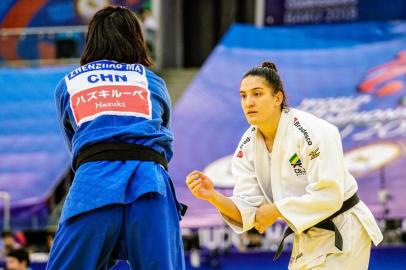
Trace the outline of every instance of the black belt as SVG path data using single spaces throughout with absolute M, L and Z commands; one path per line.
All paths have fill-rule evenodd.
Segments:
M 149 161 L 153 161 L 159 163 L 167 170 L 168 168 L 168 163 L 164 155 L 157 152 L 149 147 L 143 145 L 126 143 L 118 142 L 103 142 L 85 146 L 84 146 L 79 153 L 74 163 L 74 172 L 82 164 L 87 162 L 96 161 L 119 161 L 132 160 Z
M 128 160 L 151 161 L 161 164 L 167 171 L 168 167 L 168 163 L 164 155 L 161 154 L 149 147 L 143 145 L 119 142 L 100 142 L 92 145 L 88 145 L 82 148 L 77 157 L 74 163 L 74 172 L 82 164 L 87 162 L 96 161 L 124 161 Z M 180 207 L 180 212 L 183 217 L 187 209 L 187 205 L 179 203 Z M 175 197 L 175 190 L 172 181 L 169 181 L 171 189 Z
M 326 219 L 313 226 L 314 227 L 331 231 L 335 231 L 335 245 L 338 249 L 342 251 L 343 247 L 343 240 L 341 234 L 336 226 L 332 220 L 334 218 L 350 209 L 357 204 L 360 200 L 356 192 L 353 196 L 346 200 L 344 202 L 341 208 L 336 212 L 332 215 Z M 294 232 L 289 226 L 285 231 L 282 239 L 280 243 L 276 252 L 273 260 L 276 261 L 281 254 L 284 246 L 284 242 L 285 238 Z M 305 231 L 306 233 L 310 228 Z

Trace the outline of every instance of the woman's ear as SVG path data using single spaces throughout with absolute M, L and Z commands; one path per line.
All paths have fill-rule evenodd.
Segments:
M 275 95 L 276 100 L 276 104 L 279 106 L 281 105 L 283 101 L 284 95 L 282 91 L 278 91 Z

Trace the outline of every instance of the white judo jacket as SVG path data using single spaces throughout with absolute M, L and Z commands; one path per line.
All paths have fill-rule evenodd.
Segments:
M 280 212 L 289 226 L 295 233 L 295 242 L 300 240 L 300 245 L 303 249 L 307 249 L 301 260 L 305 263 L 325 253 L 333 253 L 340 252 L 334 245 L 334 232 L 313 228 L 306 233 L 303 232 L 330 216 L 341 208 L 344 201 L 352 196 L 358 189 L 357 184 L 354 178 L 345 167 L 341 140 L 338 129 L 329 123 L 308 113 L 293 108 L 282 112 L 271 155 L 271 162 L 269 162 L 269 154 L 262 135 L 255 126 L 251 126 L 244 134 L 234 154 L 232 164 L 232 172 L 237 180 L 231 199 L 239 209 L 242 216 L 242 224 L 236 224 L 223 215 L 224 220 L 239 234 L 254 227 L 256 209 L 264 202 L 273 202 Z M 342 235 L 344 244 L 342 253 L 350 250 L 351 236 L 351 223 L 347 220 L 355 215 L 375 245 L 381 242 L 383 236 L 372 214 L 366 205 L 361 200 L 357 205 L 333 220 Z

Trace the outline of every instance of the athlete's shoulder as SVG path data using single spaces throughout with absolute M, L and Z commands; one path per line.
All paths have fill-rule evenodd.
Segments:
M 297 109 L 294 108 L 290 109 L 293 119 L 293 124 L 295 125 L 302 124 L 305 126 L 310 129 L 316 129 L 316 130 L 325 128 L 332 129 L 337 129 L 334 125 L 323 119 L 316 116 L 316 115 Z
M 290 126 L 297 138 L 305 141 L 307 145 L 318 145 L 322 141 L 326 139 L 326 136 L 334 135 L 335 136 L 339 134 L 337 127 L 322 119 L 312 114 L 302 111 L 296 109 L 292 109 L 291 116 L 291 121 Z
M 250 136 L 256 135 L 255 134 L 255 133 L 257 129 L 257 127 L 255 126 L 249 126 L 245 131 L 243 134 L 243 137 Z
M 257 127 L 253 126 L 250 126 L 243 134 L 240 141 L 239 146 L 240 150 L 241 149 L 246 145 L 251 142 L 252 142 L 253 137 L 255 136 Z
M 63 93 L 67 91 L 67 87 L 66 82 L 67 75 L 64 76 L 64 77 L 60 79 L 56 86 L 55 91 L 55 96 L 59 96 L 63 94 Z
M 148 80 L 149 84 L 153 84 L 158 86 L 161 87 L 166 88 L 166 86 L 165 82 L 161 77 L 151 70 L 147 68 L 145 68 L 146 72 L 146 76 Z

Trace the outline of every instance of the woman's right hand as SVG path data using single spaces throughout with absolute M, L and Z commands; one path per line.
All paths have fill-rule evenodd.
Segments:
M 210 178 L 209 179 L 206 175 L 199 171 L 192 171 L 186 178 L 186 184 L 193 195 L 197 198 L 204 200 L 210 200 L 215 195 L 215 191 L 213 183 Z

